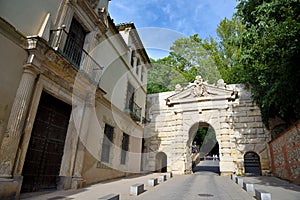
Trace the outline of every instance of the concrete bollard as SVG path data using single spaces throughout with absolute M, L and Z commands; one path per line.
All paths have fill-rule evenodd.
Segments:
M 236 181 L 236 177 L 238 177 L 234 174 L 231 174 L 231 179 L 234 181 Z
M 243 187 L 243 179 L 240 177 L 236 177 L 236 183 L 239 185 Z
M 255 189 L 255 197 L 259 200 L 271 200 L 271 194 L 263 190 L 259 190 Z
M 153 187 L 157 185 L 158 183 L 158 179 L 156 178 L 151 178 L 153 179 L 149 179 L 148 182 L 148 186 L 153 186 Z
M 166 175 L 160 175 L 159 178 L 159 183 L 166 181 Z
M 135 184 L 131 186 L 130 189 L 130 195 L 135 195 L 136 196 L 142 193 L 143 191 L 144 193 L 144 184 Z
M 110 194 L 99 198 L 99 200 L 119 200 L 119 194 Z
M 166 175 L 167 179 L 169 179 L 173 177 L 173 176 L 172 172 L 167 172 Z
M 243 185 L 243 189 L 247 191 L 248 192 L 254 192 L 254 185 L 251 183 L 245 183 L 244 181 Z

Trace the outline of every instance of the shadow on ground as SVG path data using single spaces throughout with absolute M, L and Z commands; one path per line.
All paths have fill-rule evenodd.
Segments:
M 193 173 L 206 172 L 212 172 L 218 174 L 220 174 L 219 161 L 205 160 L 201 161 L 200 162 L 197 166 L 193 168 Z

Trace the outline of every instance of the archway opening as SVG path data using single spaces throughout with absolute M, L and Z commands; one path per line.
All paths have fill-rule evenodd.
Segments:
M 156 165 L 155 170 L 156 168 L 156 172 L 167 172 L 167 155 L 163 152 L 158 152 L 156 155 L 156 163 L 155 163 Z
M 260 164 L 260 160 L 259 155 L 254 152 L 247 152 L 244 156 L 244 163 L 245 175 L 250 176 L 260 176 L 261 174 Z
M 209 124 L 204 122 L 200 122 L 192 126 L 189 133 L 190 138 L 189 140 L 189 144 L 191 148 L 192 168 L 193 172 L 204 171 L 209 171 L 217 173 L 219 173 L 219 146 L 218 142 L 216 138 L 216 134 L 214 128 Z

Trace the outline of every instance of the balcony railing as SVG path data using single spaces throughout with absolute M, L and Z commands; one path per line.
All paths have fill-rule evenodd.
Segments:
M 62 28 L 60 28 L 55 30 L 51 30 L 51 33 L 49 43 L 53 49 L 57 51 L 62 55 L 79 70 L 79 71 L 84 73 L 87 77 L 93 81 L 93 82 L 98 83 L 100 79 L 103 67 L 87 52 L 76 42 L 75 38 L 72 38 L 65 30 L 63 26 Z
M 130 108 L 125 109 L 125 112 L 130 114 L 131 118 L 136 121 L 140 121 L 141 119 L 141 109 L 142 111 L 141 107 L 140 107 L 135 103 L 134 102 L 128 107 Z

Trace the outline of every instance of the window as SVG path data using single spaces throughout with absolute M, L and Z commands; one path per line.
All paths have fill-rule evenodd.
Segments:
M 63 53 L 70 61 L 71 62 L 79 68 L 81 59 L 81 57 L 83 50 L 84 41 L 87 33 L 78 21 L 74 18 L 73 17 L 71 24 L 67 38 L 66 43 L 64 47 Z
M 139 107 L 134 101 L 135 93 L 135 89 L 128 81 L 127 92 L 125 108 L 125 112 L 130 114 L 131 118 L 136 121 L 140 121 L 141 119 L 141 107 Z
M 141 82 L 145 81 L 144 80 L 144 68 L 142 66 L 141 75 Z
M 134 94 L 135 90 L 133 86 L 128 82 L 127 89 L 126 103 L 125 108 L 127 111 L 131 111 L 133 110 L 134 98 Z
M 139 57 L 137 60 L 136 71 L 137 76 L 139 73 L 140 61 Z
M 123 133 L 122 145 L 121 158 L 121 164 L 125 164 L 126 162 L 127 153 L 129 149 L 129 135 L 125 133 Z
M 101 161 L 109 163 L 110 152 L 112 145 L 113 141 L 114 129 L 113 127 L 107 124 L 105 124 L 104 135 L 102 147 L 101 160 Z
M 131 55 L 131 66 L 134 67 L 134 58 L 135 52 L 136 51 L 132 50 Z

